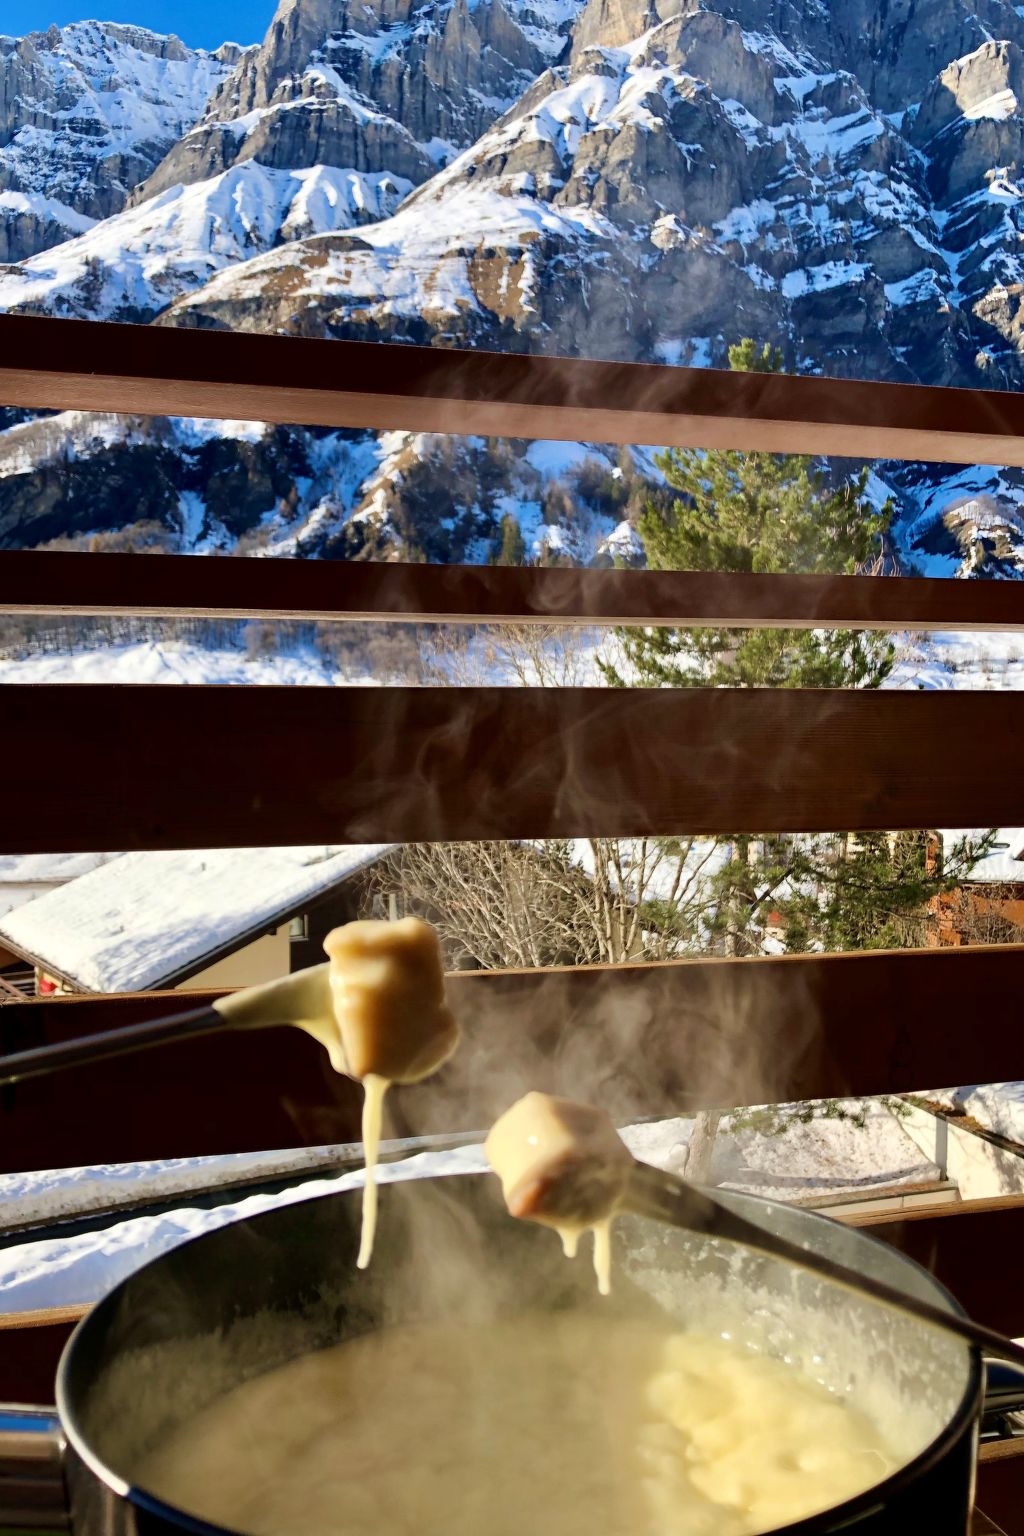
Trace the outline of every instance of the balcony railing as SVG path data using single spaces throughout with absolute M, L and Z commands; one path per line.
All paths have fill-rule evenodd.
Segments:
M 57 687 L 0 689 L 5 792 L 0 803 L 0 852 L 564 836 L 786 831 L 1020 823 L 1024 694 L 817 691 Z M 0 317 L 0 399 L 4 404 L 518 436 L 1024 465 L 1024 396 L 1019 395 L 21 318 Z M 412 1090 L 417 1127 L 450 1131 L 453 1102 L 473 1103 L 473 1123 L 487 1123 L 489 1085 L 478 1064 L 493 1041 L 525 1041 L 537 1066 L 533 1086 L 573 1090 L 573 1064 L 600 1053 L 628 1018 L 637 1050 L 663 1065 L 656 1085 L 621 1079 L 610 1087 L 613 1111 L 650 1114 L 688 1102 L 688 1063 L 703 1058 L 702 1093 L 715 1104 L 916 1090 L 924 1085 L 1024 1077 L 1024 945 L 989 948 L 473 974 L 452 977 L 453 1002 L 468 1027 L 455 1095 Z M 1024 585 L 902 579 L 463 568 L 13 552 L 0 554 L 0 611 L 440 621 L 1024 630 Z M 0 1156 L 4 1170 L 118 1159 L 248 1150 L 351 1139 L 356 1127 L 352 1085 L 328 1072 L 313 1043 L 282 1031 L 230 1052 L 231 1099 L 222 1093 L 229 1048 L 213 1036 L 165 1051 L 157 1075 L 128 1060 L 21 1085 L 0 1095 Z M 1018 1278 L 1024 1258 L 1024 1218 L 1017 1199 L 915 1211 L 880 1231 L 931 1263 L 982 1320 L 1024 1333 Z M 14 1003 L 0 1010 L 0 1051 L 106 1028 L 164 1009 L 166 996 L 129 996 Z

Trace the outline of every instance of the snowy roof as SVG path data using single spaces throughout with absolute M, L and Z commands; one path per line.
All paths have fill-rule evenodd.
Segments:
M 121 855 L 114 853 L 83 853 L 77 854 L 0 856 L 0 918 L 25 902 L 37 897 L 49 890 L 76 878 Z
M 378 859 L 395 845 L 341 845 L 287 848 L 130 853 L 92 870 L 0 918 L 0 942 L 81 990 L 100 992 L 141 990 L 176 983 L 311 905 L 316 899 Z
M 973 866 L 968 877 L 971 882 L 1001 883 L 1024 883 L 1024 828 L 998 828 L 991 852 Z M 948 852 L 962 839 L 966 838 L 970 844 L 980 845 L 990 828 L 963 828 L 959 829 L 945 829 L 940 832 L 944 852 Z

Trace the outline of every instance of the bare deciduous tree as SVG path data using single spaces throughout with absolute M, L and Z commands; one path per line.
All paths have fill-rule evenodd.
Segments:
M 717 899 L 707 878 L 720 846 L 712 840 L 641 838 L 516 843 L 484 842 L 408 846 L 378 867 L 371 891 L 383 897 L 394 895 L 433 917 L 452 963 L 490 968 L 667 959 L 700 946 Z M 494 685 L 572 687 L 593 682 L 594 635 L 576 628 L 543 624 L 518 624 L 477 629 L 439 628 L 430 635 L 428 669 L 448 686 Z M 687 1163 L 688 1176 L 706 1182 L 720 1115 L 698 1115 Z

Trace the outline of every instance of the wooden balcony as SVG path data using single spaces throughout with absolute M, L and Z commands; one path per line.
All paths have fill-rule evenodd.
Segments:
M 1021 823 L 1022 694 L 719 690 L 89 688 L 0 689 L 0 719 L 16 749 L 3 751 L 0 853 L 414 840 L 857 829 Z M 1024 396 L 924 388 L 0 317 L 0 403 L 557 438 L 1024 464 Z M 478 1065 L 492 1040 L 531 1059 L 534 1086 L 573 1091 L 573 1062 L 607 1050 L 616 1020 L 635 1019 L 631 1043 L 659 1065 L 658 1082 L 617 1080 L 610 1108 L 621 1114 L 656 1113 L 688 1101 L 687 1064 L 717 1045 L 702 1093 L 716 1105 L 915 1090 L 926 1084 L 1024 1078 L 1019 1016 L 1024 987 L 1024 946 L 888 953 L 455 975 L 450 986 L 468 1036 L 441 1101 L 423 1086 L 409 1100 L 418 1128 L 441 1131 L 486 1123 L 495 1106 Z M 0 611 L 396 620 L 937 629 L 1024 629 L 1024 585 L 899 579 L 462 568 L 0 552 Z M 328 1072 L 317 1046 L 289 1030 L 255 1035 L 226 1102 L 227 1046 L 213 1036 L 166 1049 L 157 1075 L 118 1061 L 0 1092 L 0 1166 L 3 1170 L 349 1141 L 357 1130 L 352 1085 Z M 920 1207 L 873 1229 L 933 1268 L 981 1321 L 1024 1335 L 1022 1201 Z M 0 1052 L 101 1030 L 164 1010 L 166 995 L 6 1002 L 0 1009 Z M 43 1391 L 69 1317 L 1 1319 L 0 1395 Z M 982 1502 L 1008 1532 L 1022 1531 L 1020 1461 L 982 1467 Z

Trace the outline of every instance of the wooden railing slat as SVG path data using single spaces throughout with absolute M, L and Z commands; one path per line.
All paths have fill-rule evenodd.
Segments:
M 689 690 L 38 686 L 0 688 L 0 721 L 12 748 L 4 753 L 5 794 L 0 802 L 0 852 L 16 853 L 573 836 L 919 828 L 962 824 L 1016 825 L 1023 815 L 1018 765 L 1024 733 L 1024 695 L 1018 693 L 792 690 Z
M 744 449 L 965 463 L 1024 464 L 1024 394 L 626 363 L 212 331 L 136 326 L 35 316 L 0 315 L 0 403 L 12 406 L 248 419 L 303 424 L 529 438 Z
M 470 566 L 234 558 L 0 550 L 0 613 L 329 620 L 391 620 L 408 622 L 610 624 L 935 630 L 1000 630 L 1024 626 L 1024 583 L 905 578 Z
M 620 1119 L 683 1113 L 702 1104 L 732 1105 L 839 1096 L 907 1092 L 966 1082 L 1012 1080 L 1024 1076 L 1024 1050 L 1018 1025 L 1024 985 L 1024 945 L 961 950 L 932 950 L 455 974 L 449 978 L 449 999 L 466 1032 L 462 1047 L 436 1079 L 390 1096 L 390 1134 L 411 1135 L 482 1129 L 524 1089 L 535 1088 L 598 1100 Z M 108 1161 L 260 1150 L 351 1141 L 359 1136 L 359 1091 L 331 1071 L 323 1050 L 299 1031 L 281 1029 L 212 1036 L 27 1082 L 0 1092 L 0 1172 Z M 107 1029 L 167 1011 L 183 993 L 13 1003 L 0 1008 L 0 1050 L 7 1052 Z M 216 994 L 188 993 L 196 1005 Z
M 1024 1336 L 1024 1303 L 1019 1282 L 1020 1266 L 1024 1259 L 1024 1213 L 1017 1204 L 1004 1205 L 998 1202 L 966 1202 L 962 1208 L 951 1205 L 952 1218 L 937 1212 L 921 1220 L 907 1220 L 902 1212 L 896 1219 L 871 1225 L 871 1234 L 901 1249 L 940 1279 L 975 1319 L 1012 1337 Z

